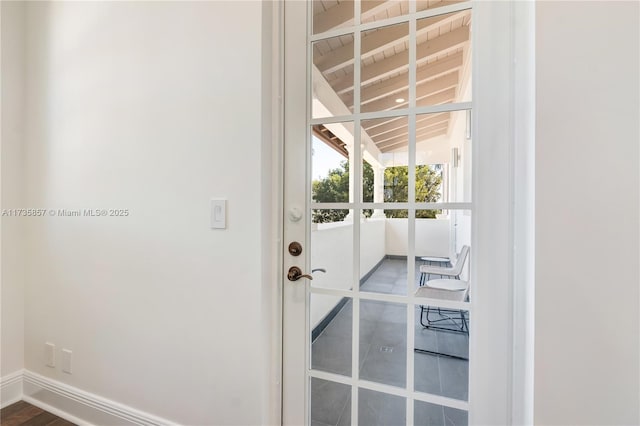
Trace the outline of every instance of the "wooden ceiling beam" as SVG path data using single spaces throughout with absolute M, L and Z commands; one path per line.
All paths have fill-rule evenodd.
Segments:
M 458 84 L 458 72 L 453 72 L 429 81 L 422 83 L 416 87 L 416 99 L 419 100 L 447 90 L 455 88 Z M 408 107 L 408 90 L 397 94 L 401 98 L 406 100 L 402 102 L 396 102 L 395 96 L 383 98 L 360 106 L 362 112 L 382 111 Z
M 377 134 L 382 133 L 406 126 L 406 117 L 391 117 L 393 118 L 370 120 L 366 120 L 362 122 L 363 127 L 368 134 Z
M 406 42 L 409 40 L 409 35 L 408 24 L 404 23 L 382 28 L 368 35 L 363 36 L 361 43 L 361 60 L 379 53 L 387 49 Z M 315 65 L 324 73 L 331 73 L 348 66 L 354 65 L 354 46 L 353 42 L 344 45 L 321 56 L 315 60 Z M 419 37 L 433 30 L 469 15 L 470 11 L 463 11 L 457 13 L 449 14 L 422 19 L 417 22 L 416 36 Z
M 313 33 L 317 34 L 331 30 L 348 26 L 353 25 L 354 11 L 354 4 L 353 0 L 345 0 L 340 3 L 324 11 L 314 15 L 313 20 Z M 369 0 L 361 2 L 361 20 L 365 20 L 379 13 L 395 3 L 392 1 L 388 2 L 384 0 Z
M 444 104 L 454 102 L 456 98 L 456 88 L 452 88 L 443 92 L 437 93 L 433 95 L 419 98 L 416 101 L 416 106 L 419 107 L 430 106 Z
M 338 4 L 322 12 L 315 14 L 313 18 L 313 30 L 315 34 L 353 25 L 354 21 L 354 5 L 353 0 L 344 0 Z M 402 6 L 408 3 L 406 0 L 366 0 L 361 2 L 361 21 L 364 22 L 390 7 L 398 5 Z M 417 12 L 421 11 L 463 2 L 469 0 L 444 0 L 440 2 L 433 2 L 421 1 L 417 2 Z
M 365 129 L 366 133 L 371 137 L 374 138 L 389 132 L 396 131 L 407 127 L 407 123 L 406 119 L 394 119 L 385 123 L 381 125 L 377 125 L 368 129 Z M 419 126 L 423 122 L 429 120 L 443 117 L 445 119 L 449 119 L 451 114 L 447 112 L 445 113 L 425 114 L 416 116 L 416 125 Z
M 424 136 L 423 140 L 420 142 L 423 142 L 429 139 L 434 138 L 439 136 L 443 136 L 447 134 L 447 129 L 443 129 L 430 134 Z M 387 153 L 404 147 L 401 145 L 394 145 L 396 146 L 392 146 L 379 150 L 383 153 Z
M 417 50 L 417 63 L 419 64 L 435 57 L 449 52 L 463 46 L 469 39 L 469 26 L 464 26 L 440 36 L 419 44 Z M 408 69 L 408 52 L 406 50 L 397 54 L 367 66 L 361 68 L 361 85 L 364 86 L 391 75 L 398 72 Z M 353 75 L 346 75 L 329 83 L 337 93 L 342 94 L 347 92 L 353 90 Z
M 322 125 L 314 125 L 312 128 L 313 134 L 321 140 L 327 145 L 346 158 L 348 158 L 348 152 L 346 148 L 346 144 L 337 137 L 328 129 Z
M 420 132 L 426 129 L 449 121 L 449 114 L 438 114 L 433 117 L 429 117 L 426 119 L 416 123 L 416 132 Z M 390 132 L 380 134 L 376 136 L 372 136 L 370 135 L 376 144 L 381 143 L 399 136 L 404 136 L 408 135 L 408 127 L 406 126 Z
M 418 134 L 416 138 L 418 143 L 437 136 L 446 135 L 448 130 L 448 125 L 438 128 L 434 128 L 430 131 L 419 135 Z M 379 146 L 380 152 L 384 153 L 404 147 L 408 145 L 408 141 L 405 139 L 403 140 L 399 140 L 394 143 L 390 143 L 383 146 Z M 420 140 L 417 139 L 420 138 Z
M 445 121 L 425 129 L 421 131 L 416 133 L 416 140 L 422 137 L 427 134 L 442 130 L 448 128 L 448 122 Z M 376 144 L 380 149 L 382 149 L 392 145 L 403 143 L 407 143 L 408 139 L 408 134 L 403 136 L 399 136 Z
M 401 136 L 375 145 L 381 150 L 382 150 L 391 146 L 396 145 L 407 145 L 409 138 L 406 136 Z M 449 124 L 445 122 L 438 125 L 437 126 L 433 126 L 426 130 L 422 132 L 416 134 L 416 140 L 420 139 L 424 139 L 425 136 L 430 134 L 439 132 L 442 130 L 448 130 Z
M 417 100 L 417 107 L 438 105 L 455 101 L 456 89 L 450 89 L 445 92 Z M 367 133 L 376 131 L 375 128 L 385 126 L 396 126 L 392 128 L 402 127 L 402 117 L 394 117 L 386 120 L 382 119 L 378 120 L 371 120 L 371 124 L 367 125 L 366 121 L 364 127 Z M 427 116 L 431 114 L 425 114 L 421 116 Z
M 429 2 L 423 1 L 418 1 L 416 7 L 417 13 L 428 9 L 433 9 L 435 8 L 448 6 L 464 2 L 468 2 L 471 0 L 441 0 L 439 1 L 433 1 Z
M 328 9 L 313 16 L 313 32 L 316 34 L 345 26 L 353 22 L 354 12 L 354 0 L 346 0 Z
M 404 73 L 397 76 L 378 83 L 375 83 L 361 89 L 361 104 L 365 104 L 401 91 L 408 89 L 408 73 Z M 424 65 L 417 70 L 416 77 L 416 83 L 420 84 L 429 80 L 437 78 L 453 71 L 459 70 L 463 64 L 463 53 L 459 52 L 443 59 Z M 353 92 L 349 92 L 340 96 L 346 106 L 353 107 Z

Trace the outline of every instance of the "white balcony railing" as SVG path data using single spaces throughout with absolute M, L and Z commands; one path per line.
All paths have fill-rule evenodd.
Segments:
M 327 274 L 315 274 L 312 284 L 318 287 L 348 290 L 353 286 L 353 223 L 344 221 L 317 225 L 311 235 L 311 268 L 326 268 Z M 362 219 L 360 229 L 360 279 L 364 277 L 372 270 L 387 256 L 407 256 L 408 238 L 408 220 L 396 218 L 389 219 L 382 218 L 378 219 Z M 451 248 L 453 238 L 450 220 L 446 219 L 416 219 L 415 240 L 415 256 L 449 256 L 456 251 Z M 319 323 L 340 300 L 339 296 L 316 295 L 312 296 L 310 318 L 312 327 Z

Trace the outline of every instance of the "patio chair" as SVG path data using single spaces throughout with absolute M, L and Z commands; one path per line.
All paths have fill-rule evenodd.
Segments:
M 446 277 L 450 278 L 459 279 L 470 250 L 469 246 L 464 245 L 461 250 L 461 251 L 452 267 L 441 267 L 424 265 L 420 266 L 420 278 L 419 285 L 422 287 L 431 275 L 439 275 L 441 279 Z
M 436 264 L 435 266 L 445 267 L 450 264 L 452 263 L 452 259 L 448 257 L 432 256 L 424 256 L 419 258 L 422 260 L 424 266 L 434 266 L 434 264 Z
M 457 279 L 439 279 L 427 281 L 426 285 L 418 287 L 415 292 L 415 296 L 434 299 L 458 301 L 463 302 L 467 300 L 469 289 L 469 282 Z M 460 318 L 450 316 L 453 310 L 437 308 L 438 316 L 435 320 L 430 318 L 431 306 L 420 305 L 420 322 L 423 327 L 428 328 L 441 329 L 449 331 L 458 331 L 468 333 L 468 326 L 464 312 L 460 310 Z M 433 326 L 434 323 L 439 323 L 445 321 L 451 321 L 459 330 L 450 328 Z
M 415 292 L 415 296 L 433 299 L 448 300 L 463 302 L 467 300 L 469 289 L 469 281 L 447 279 L 429 280 L 426 285 L 417 288 Z M 455 312 L 451 310 L 438 308 L 439 316 L 435 319 L 430 319 L 430 306 L 421 305 L 420 318 L 420 324 L 427 329 L 441 330 L 451 332 L 458 332 L 468 334 L 469 330 L 467 319 L 464 311 L 460 310 L 460 317 L 453 317 L 448 314 Z M 448 353 L 420 348 L 414 348 L 415 352 L 429 355 L 442 356 L 463 360 L 468 360 L 468 358 L 461 356 Z M 445 321 L 451 321 L 455 328 L 451 327 L 435 325 Z M 425 310 L 426 312 L 426 324 L 425 321 Z

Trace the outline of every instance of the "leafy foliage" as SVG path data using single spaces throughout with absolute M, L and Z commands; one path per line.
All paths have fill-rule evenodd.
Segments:
M 314 180 L 312 184 L 312 193 L 313 201 L 318 203 L 349 202 L 349 165 L 347 161 L 342 161 L 339 168 L 330 170 L 326 178 L 319 180 Z M 384 202 L 408 202 L 408 166 L 397 166 L 385 169 L 384 176 Z M 443 180 L 439 173 L 428 166 L 416 166 L 416 202 L 436 202 L 440 196 L 439 189 Z M 374 194 L 374 172 L 370 164 L 363 162 L 363 202 L 373 202 Z M 348 215 L 349 210 L 314 210 L 313 215 L 313 222 L 320 223 L 342 221 Z M 407 218 L 407 210 L 385 210 L 386 217 Z M 415 216 L 419 218 L 434 218 L 438 211 L 432 210 L 418 210 Z M 364 214 L 368 217 L 372 215 L 372 210 L 365 210 Z
M 312 198 L 314 202 L 324 203 L 341 202 L 349 202 L 349 165 L 348 161 L 342 161 L 339 168 L 330 170 L 327 177 L 321 180 L 314 180 L 312 183 Z M 314 210 L 313 215 L 313 222 L 318 223 L 323 223 L 341 221 L 346 217 L 349 212 L 348 210 Z M 373 187 L 374 175 L 373 170 L 370 164 L 363 162 L 363 200 L 366 202 L 373 202 Z M 365 216 L 370 217 L 373 212 L 366 210 Z
M 415 202 L 434 202 L 438 201 L 440 194 L 439 189 L 442 182 L 441 176 L 427 165 L 420 165 L 416 167 L 416 186 L 415 190 L 416 196 Z M 384 202 L 408 202 L 408 166 L 397 166 L 385 169 L 385 189 Z M 409 216 L 407 210 L 385 210 L 386 217 L 392 218 L 405 218 Z M 438 211 L 434 210 L 416 210 L 416 218 L 435 218 Z

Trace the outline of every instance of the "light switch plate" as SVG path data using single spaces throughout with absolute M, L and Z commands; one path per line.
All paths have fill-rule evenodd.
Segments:
M 55 367 L 55 345 L 49 342 L 45 343 L 45 362 L 46 366 L 51 367 Z
M 62 371 L 66 373 L 71 374 L 72 372 L 72 351 L 67 349 L 63 349 L 62 352 Z
M 226 229 L 226 199 L 211 199 L 211 229 Z

